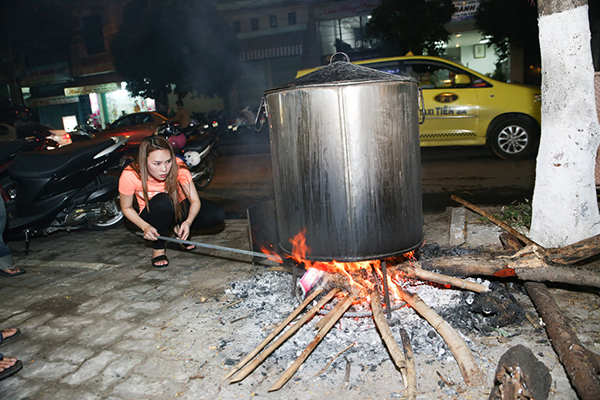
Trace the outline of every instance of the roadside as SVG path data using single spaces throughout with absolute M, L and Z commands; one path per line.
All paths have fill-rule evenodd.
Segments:
M 305 346 L 304 336 L 291 340 L 287 349 L 283 349 L 245 380 L 236 385 L 220 384 L 220 378 L 298 304 L 289 294 L 290 273 L 269 271 L 266 267 L 250 263 L 247 256 L 212 250 L 199 249 L 193 252 L 168 251 L 171 263 L 165 270 L 150 267 L 150 248 L 130 230 L 122 227 L 103 232 L 87 231 L 58 233 L 32 240 L 31 254 L 25 256 L 22 242 L 8 242 L 19 265 L 25 267 L 28 274 L 13 278 L 2 278 L 0 290 L 3 306 L 0 319 L 2 328 L 18 327 L 24 332 L 18 340 L 2 346 L 2 353 L 22 359 L 25 368 L 16 375 L 0 382 L 0 394 L 3 399 L 158 399 L 171 398 L 196 399 L 225 399 L 259 397 L 270 399 L 359 399 L 404 398 L 405 391 L 385 349 L 367 322 L 340 322 L 283 389 L 269 394 L 269 388 Z M 475 390 L 466 388 L 455 362 L 438 335 L 419 318 L 402 309 L 394 312 L 396 323 L 392 328 L 395 335 L 402 326 L 411 333 L 417 366 L 419 399 L 486 398 L 498 360 L 507 349 L 519 343 L 526 345 L 550 370 L 553 380 L 550 399 L 577 399 L 544 331 L 527 321 L 484 336 L 478 331 L 463 332 L 485 376 L 486 389 Z M 552 290 L 560 306 L 567 310 L 583 343 L 593 351 L 600 353 L 600 302 L 595 294 L 561 288 Z M 498 229 L 466 211 L 464 229 L 464 248 L 498 247 Z M 248 228 L 245 219 L 227 220 L 227 229 L 215 235 L 194 237 L 195 241 L 235 248 L 249 249 Z M 453 209 L 439 214 L 426 214 L 424 224 L 426 243 L 449 247 Z M 346 381 L 347 360 L 340 356 L 325 374 L 314 376 L 336 353 L 347 346 L 347 339 L 358 342 L 345 356 L 353 367 Z M 507 285 L 527 312 L 535 313 L 530 301 L 517 286 Z M 276 307 L 264 303 L 267 295 L 275 299 Z M 440 379 L 438 372 L 449 382 L 456 382 L 451 388 Z

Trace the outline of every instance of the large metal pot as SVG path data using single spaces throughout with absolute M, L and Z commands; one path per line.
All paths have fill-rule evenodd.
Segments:
M 386 258 L 404 253 L 421 245 L 423 240 L 422 202 L 418 124 L 418 88 L 415 79 L 390 74 L 354 65 L 348 62 L 336 62 L 279 88 L 265 91 L 269 123 L 274 179 L 275 201 L 281 249 L 290 254 L 292 248 L 291 239 L 304 230 L 310 260 L 350 262 Z

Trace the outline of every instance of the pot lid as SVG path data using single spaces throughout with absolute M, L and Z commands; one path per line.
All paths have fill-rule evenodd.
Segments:
M 295 79 L 285 85 L 267 90 L 265 94 L 276 91 L 301 87 L 320 86 L 334 84 L 346 84 L 372 82 L 407 82 L 418 83 L 417 79 L 408 75 L 397 75 L 350 63 L 349 58 L 345 53 L 335 53 L 332 57 L 332 61 L 336 55 L 343 54 L 346 58 L 346 60 L 333 61 L 328 65 L 318 69 L 316 71 Z

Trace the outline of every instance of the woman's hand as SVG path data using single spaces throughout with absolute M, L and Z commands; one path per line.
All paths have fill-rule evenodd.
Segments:
M 157 240 L 160 235 L 156 228 L 150 225 L 148 225 L 143 231 L 144 236 L 143 234 L 144 239 L 155 241 Z
M 191 223 L 186 220 L 186 221 L 182 222 L 179 226 L 175 228 L 175 232 L 177 236 L 177 238 L 181 240 L 185 240 L 189 237 L 190 231 L 190 227 Z

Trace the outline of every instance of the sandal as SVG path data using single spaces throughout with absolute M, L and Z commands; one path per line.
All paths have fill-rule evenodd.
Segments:
M 1 371 L 0 372 L 0 380 L 6 379 L 7 378 L 15 374 L 20 370 L 21 370 L 23 365 L 21 361 L 17 360 L 15 364 Z M 0 361 L 4 361 L 4 355 L 0 353 Z
M 18 271 L 12 273 L 4 272 L 7 270 L 0 269 L 0 276 L 7 277 L 12 277 L 20 275 L 26 273 L 26 270 L 16 267 L 14 265 L 7 269 L 8 270 L 12 270 L 16 269 Z
M 194 245 L 187 245 L 183 243 L 180 243 L 180 249 L 184 251 L 191 251 L 196 249 L 196 246 Z
M 6 343 L 11 341 L 15 339 L 21 335 L 21 332 L 19 328 L 16 328 L 16 332 L 13 334 L 7 337 L 4 337 L 3 332 L 4 331 L 0 331 L 0 344 Z
M 163 268 L 168 266 L 169 265 L 169 261 L 166 255 L 164 254 L 157 256 L 152 258 L 151 261 L 153 267 L 158 268 Z M 166 261 L 166 264 L 157 264 L 162 261 Z

